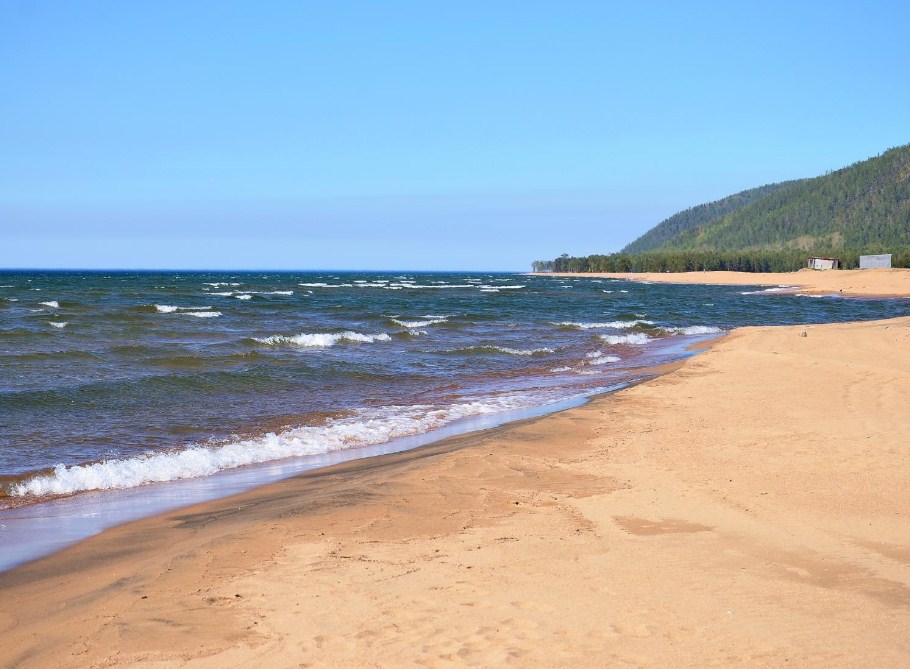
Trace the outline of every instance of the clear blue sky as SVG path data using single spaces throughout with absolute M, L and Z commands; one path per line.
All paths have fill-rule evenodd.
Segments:
M 764 183 L 824 173 L 910 141 L 910 2 L 617 3 L 592 2 L 404 2 L 3 0 L 0 4 L 0 267 L 527 269 L 530 259 L 614 251 L 678 210 Z

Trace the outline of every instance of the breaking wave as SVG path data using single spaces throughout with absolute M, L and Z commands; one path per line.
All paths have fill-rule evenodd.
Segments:
M 398 438 L 425 433 L 461 419 L 530 406 L 537 404 L 531 398 L 514 395 L 451 405 L 446 407 L 429 405 L 393 406 L 376 409 L 356 409 L 350 416 L 329 420 L 322 425 L 301 427 L 280 433 L 269 433 L 260 437 L 213 446 L 193 445 L 179 451 L 152 453 L 130 458 L 112 459 L 90 464 L 69 466 L 57 465 L 51 474 L 36 476 L 10 487 L 11 496 L 72 494 L 79 491 L 129 488 L 145 484 L 200 477 L 239 467 L 295 457 L 317 455 L 335 451 L 385 443 Z
M 342 342 L 363 343 L 372 343 L 378 341 L 388 341 L 392 338 L 387 333 L 365 334 L 350 331 L 338 333 L 319 333 L 307 334 L 303 333 L 293 336 L 275 335 L 263 338 L 252 338 L 256 342 L 271 346 L 279 346 L 286 345 L 309 348 L 327 348 Z
M 667 327 L 662 329 L 672 334 L 685 335 L 692 335 L 713 334 L 722 332 L 723 330 L 719 327 L 695 325 L 697 326 L 679 327 Z
M 424 327 L 431 325 L 443 323 L 447 322 L 448 319 L 444 317 L 429 317 L 425 320 L 404 321 L 397 318 L 391 317 L 390 321 L 402 327 L 410 329 Z
M 551 348 L 519 349 L 492 345 L 481 345 L 464 348 L 447 350 L 446 353 L 469 354 L 480 354 L 499 353 L 520 356 L 530 356 L 550 354 L 555 352 L 555 349 Z
M 610 345 L 634 345 L 638 346 L 647 344 L 651 339 L 649 336 L 643 333 L 628 333 L 630 334 L 618 335 L 597 335 Z
M 582 330 L 593 329 L 629 329 L 641 325 L 654 325 L 654 321 L 640 319 L 629 321 L 592 322 L 559 322 L 553 324 L 563 327 Z

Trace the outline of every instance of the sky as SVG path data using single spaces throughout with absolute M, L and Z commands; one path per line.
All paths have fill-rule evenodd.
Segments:
M 3 0 L 0 4 L 0 267 L 61 268 L 528 270 L 532 259 L 614 252 L 678 210 L 770 182 L 822 174 L 910 142 L 910 89 L 906 29 L 910 22 L 910 2 L 708 2 L 508 1 L 406 2 L 170 0 Z

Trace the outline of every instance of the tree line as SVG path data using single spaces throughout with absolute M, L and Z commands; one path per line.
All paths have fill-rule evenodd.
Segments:
M 603 254 L 575 257 L 564 254 L 553 260 L 538 260 L 532 262 L 532 270 L 536 272 L 571 272 L 582 273 L 595 272 L 612 273 L 645 272 L 732 271 L 765 273 L 795 271 L 807 266 L 808 258 L 814 255 L 839 258 L 843 269 L 854 269 L 859 267 L 859 256 L 865 253 L 860 251 L 819 253 L 815 254 L 797 250 L 715 251 L 664 251 L 633 254 L 623 253 Z M 892 251 L 892 267 L 910 267 L 910 247 Z

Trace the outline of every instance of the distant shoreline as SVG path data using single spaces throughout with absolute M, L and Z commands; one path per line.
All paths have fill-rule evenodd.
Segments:
M 532 276 L 603 278 L 624 279 L 641 282 L 705 285 L 758 286 L 793 287 L 793 292 L 815 294 L 838 294 L 857 297 L 910 297 L 910 269 L 890 269 L 840 270 L 817 271 L 810 270 L 782 273 L 760 273 L 717 271 L 669 273 L 575 273 L 569 272 L 527 273 Z

